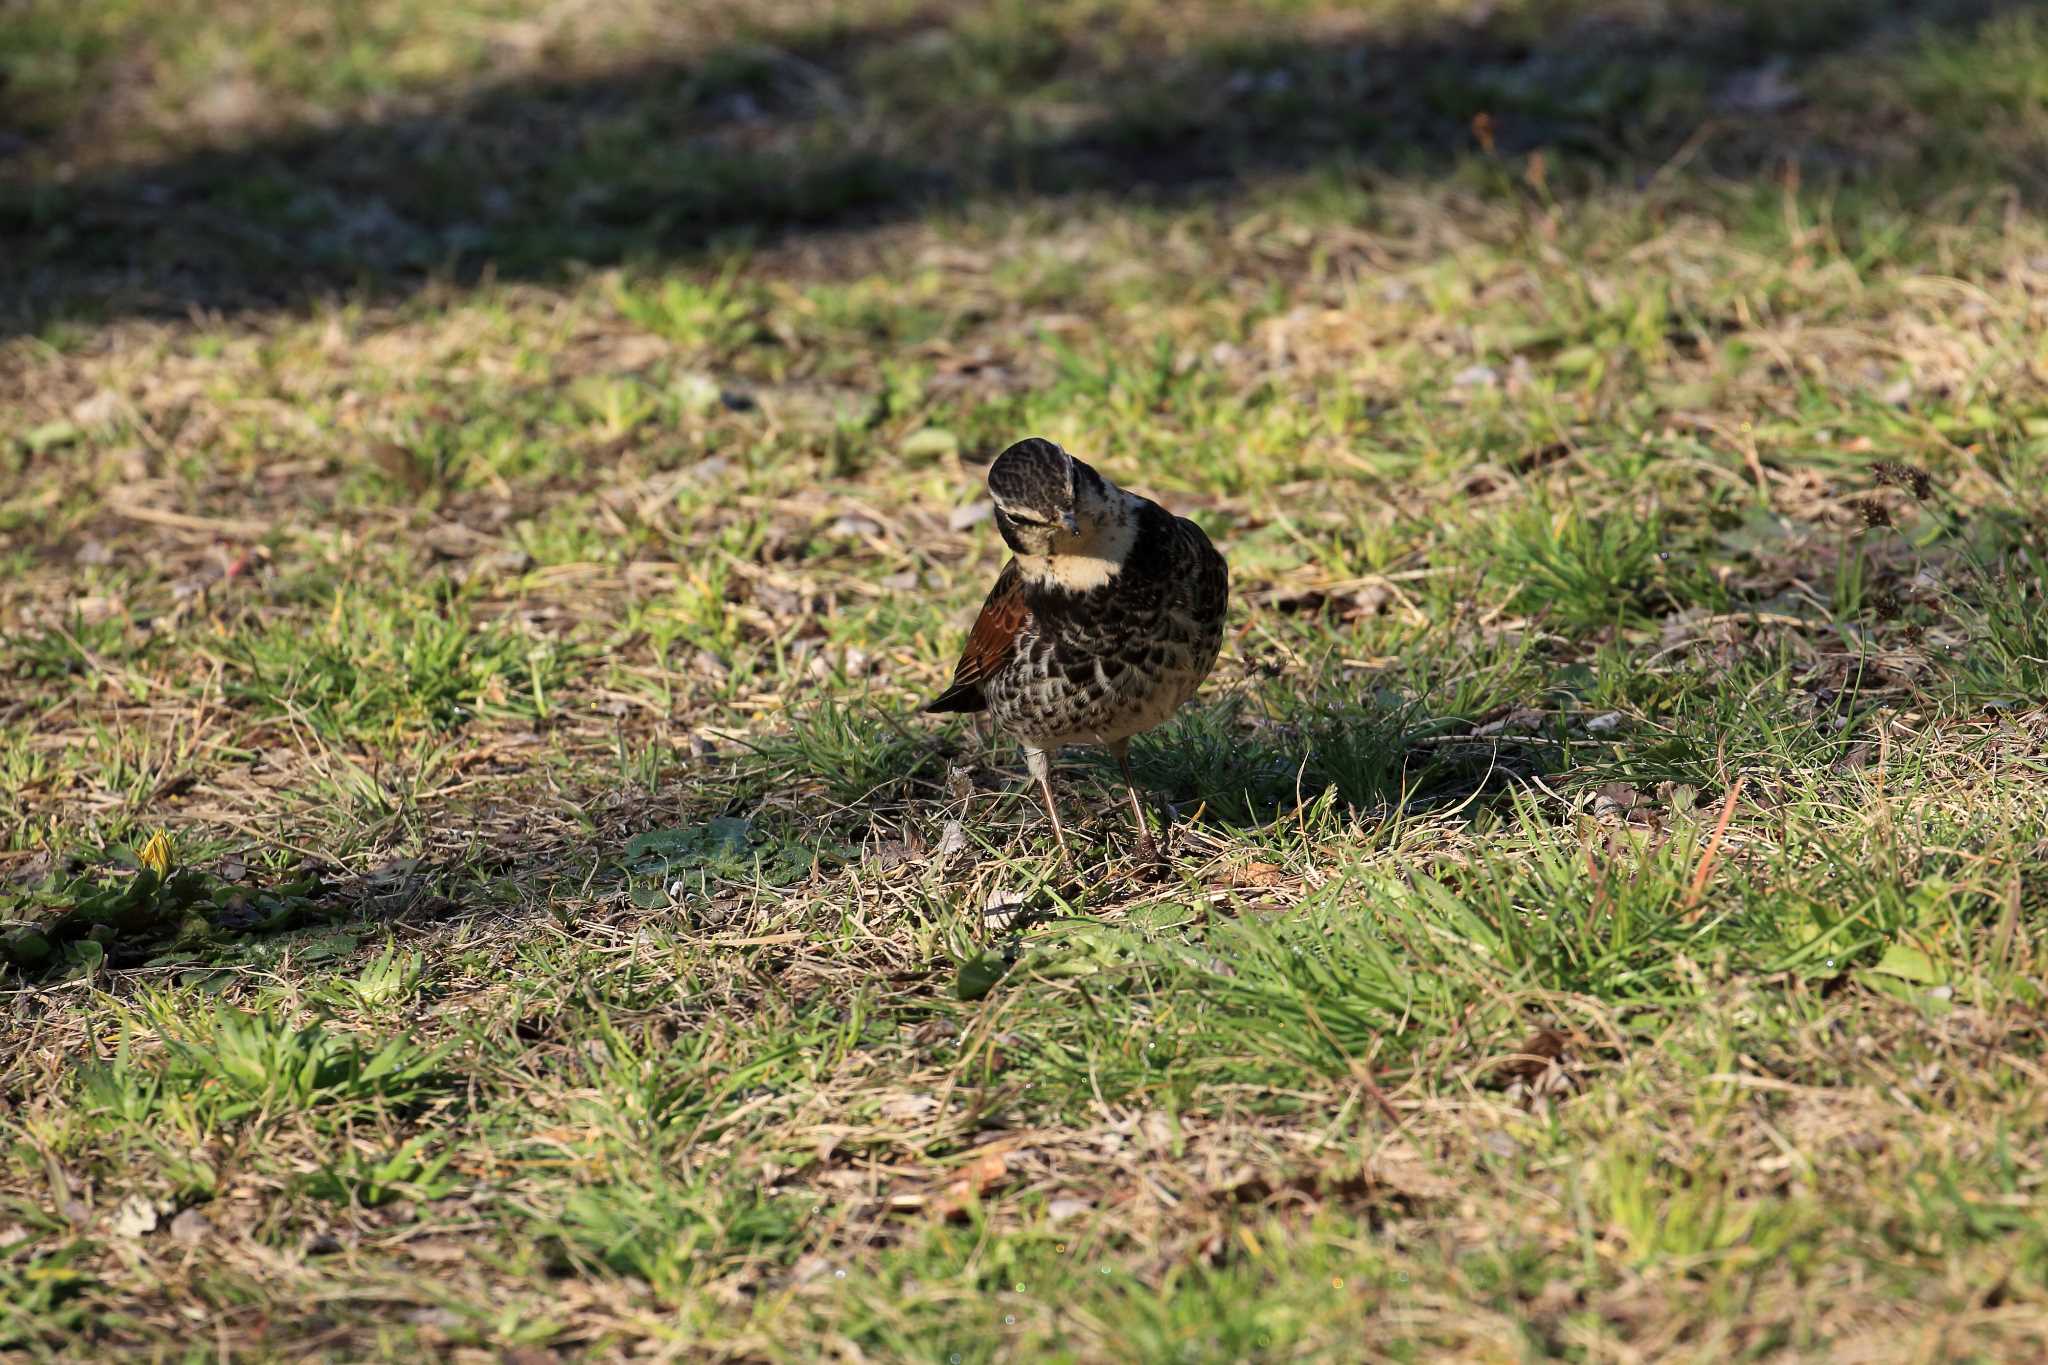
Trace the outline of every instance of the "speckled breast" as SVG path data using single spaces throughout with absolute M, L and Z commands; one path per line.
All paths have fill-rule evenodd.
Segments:
M 1030 594 L 1031 619 L 1018 638 L 1010 664 L 991 680 L 986 693 L 994 720 L 1037 748 L 1079 743 L 1112 743 L 1159 725 L 1195 693 L 1212 669 L 1220 649 L 1227 598 L 1227 573 L 1221 558 L 1194 524 L 1162 515 L 1162 523 L 1144 529 L 1122 571 L 1106 585 L 1082 593 L 1047 588 Z

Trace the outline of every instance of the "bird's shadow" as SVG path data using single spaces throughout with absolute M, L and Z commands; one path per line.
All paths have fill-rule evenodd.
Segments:
M 1455 811 L 1475 815 L 1529 782 L 1560 772 L 1568 763 L 1568 744 L 1540 731 L 1508 735 L 1475 723 L 1472 717 L 1433 714 L 1415 705 L 1384 707 L 1354 702 L 1309 706 L 1282 719 L 1248 716 L 1241 700 L 1190 710 L 1132 750 L 1134 772 L 1146 793 L 1171 803 L 1181 818 L 1225 829 L 1260 828 L 1322 802 L 1366 820 Z

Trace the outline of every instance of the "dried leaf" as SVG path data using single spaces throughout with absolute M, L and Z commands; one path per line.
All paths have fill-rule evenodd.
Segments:
M 109 1231 L 115 1236 L 127 1238 L 140 1238 L 156 1229 L 164 1212 L 168 1210 L 169 1204 L 139 1195 L 131 1195 L 123 1200 L 110 1215 L 108 1223 Z
M 189 1245 L 200 1243 L 214 1234 L 215 1229 L 203 1213 L 196 1209 L 186 1209 L 172 1219 L 169 1229 L 171 1237 L 178 1242 Z
M 890 1096 L 881 1102 L 880 1112 L 883 1117 L 898 1122 L 906 1122 L 922 1117 L 936 1108 L 938 1103 L 936 1097 L 928 1093 L 904 1093 Z
M 1282 869 L 1277 865 L 1264 862 L 1253 862 L 1231 872 L 1229 885 L 1242 888 L 1262 888 L 1276 886 L 1282 879 Z
M 985 499 L 955 508 L 949 515 L 948 522 L 949 528 L 954 531 L 964 531 L 989 518 L 993 511 L 993 504 Z
M 1596 791 L 1592 813 L 1595 820 L 1602 825 L 1613 826 L 1632 823 L 1641 824 L 1656 824 L 1657 809 L 1654 798 L 1625 782 L 1617 781 L 1604 784 Z
M 1565 1034 L 1550 1028 L 1539 1028 L 1522 1044 L 1515 1054 L 1496 1064 L 1489 1073 L 1489 1080 L 1502 1085 L 1515 1081 L 1531 1079 L 1544 1073 L 1564 1057 L 1569 1040 Z
M 999 1149 L 985 1149 L 958 1171 L 946 1185 L 932 1207 L 934 1214 L 942 1218 L 958 1217 L 992 1185 L 1002 1180 L 1008 1174 L 1008 1162 L 1005 1153 Z

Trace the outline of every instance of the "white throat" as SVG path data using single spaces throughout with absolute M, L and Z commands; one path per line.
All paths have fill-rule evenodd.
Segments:
M 1082 593 L 1108 584 L 1120 572 L 1136 537 L 1138 497 L 1113 488 L 1104 508 L 1092 509 L 1087 532 L 1053 554 L 1041 556 L 1018 555 L 1019 570 L 1028 582 Z

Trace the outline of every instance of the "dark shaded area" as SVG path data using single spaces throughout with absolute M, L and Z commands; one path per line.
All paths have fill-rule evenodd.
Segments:
M 310 962 L 346 956 L 365 936 L 474 913 L 484 908 L 477 894 L 490 872 L 510 868 L 510 858 L 487 860 L 474 853 L 433 862 L 417 859 L 392 860 L 358 876 L 333 866 L 303 861 L 286 871 L 262 871 L 235 855 L 165 872 L 137 864 L 134 852 L 122 846 L 97 865 L 70 858 L 43 877 L 0 883 L 0 983 L 72 980 L 106 969 L 151 968 L 205 969 L 245 961 L 274 961 L 288 955 Z M 566 878 L 572 870 L 550 867 L 544 870 Z
M 1163 200 L 1228 196 L 1264 176 L 1321 168 L 1348 176 L 1467 176 L 1478 191 L 1563 199 L 1603 185 L 1634 185 L 1678 160 L 1692 173 L 1777 178 L 1795 163 L 1807 180 L 1875 182 L 1909 200 L 1993 176 L 2038 193 L 2042 166 L 2011 156 L 2012 123 L 1954 103 L 1948 89 L 1886 92 L 1875 107 L 1808 88 L 1801 77 L 1818 60 L 1948 33 L 1959 39 L 2011 4 L 1988 0 L 1829 0 L 1801 6 L 1668 5 L 1651 18 L 1611 6 L 1539 7 L 1366 37 L 1225 44 L 1182 57 L 1134 50 L 1113 67 L 1076 53 L 1050 25 L 1007 44 L 931 22 L 837 33 L 812 45 L 715 53 L 694 67 L 660 61 L 594 78 L 505 84 L 428 115 L 343 124 L 70 182 L 0 179 L 0 257 L 9 263 L 0 327 L 31 330 L 59 316 L 162 315 L 296 305 L 341 288 L 399 297 L 433 277 L 550 280 L 575 263 L 688 260 L 712 249 L 907 219 L 987 201 L 1025 206 L 1092 194 Z M 33 144 L 14 166 L 48 163 Z
M 1377 698 L 1370 704 L 1331 702 L 1309 706 L 1283 719 L 1241 724 L 1239 706 L 1231 703 L 1188 711 L 1168 730 L 1140 739 L 1133 747 L 1133 766 L 1143 787 L 1185 813 L 1201 810 L 1204 820 L 1236 827 L 1261 825 L 1324 801 L 1369 819 L 1461 809 L 1479 811 L 1534 778 L 1550 777 L 1565 769 L 1568 751 L 1561 722 L 1537 712 L 1505 707 L 1483 718 L 1434 714 L 1392 698 Z

